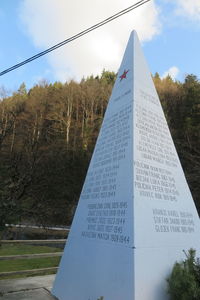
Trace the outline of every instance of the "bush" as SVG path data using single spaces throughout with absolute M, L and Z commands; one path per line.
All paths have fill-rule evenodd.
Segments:
M 200 298 L 200 260 L 195 258 L 195 254 L 196 254 L 195 250 L 191 249 L 190 249 L 184 261 L 178 262 L 175 263 L 170 276 L 167 280 L 168 284 L 168 292 L 170 295 L 170 299 L 173 300 L 199 300 Z

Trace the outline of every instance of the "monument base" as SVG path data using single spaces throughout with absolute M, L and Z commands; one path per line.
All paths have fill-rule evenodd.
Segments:
M 90 255 L 88 255 L 88 243 L 83 243 L 80 251 L 71 251 L 63 258 L 62 263 L 68 267 L 70 271 L 66 277 L 65 270 L 59 274 L 59 281 L 54 283 L 57 287 L 56 292 L 56 296 L 61 300 L 69 299 L 72 300 L 80 300 L 80 295 L 90 295 L 84 300 L 97 300 L 102 296 L 104 300 L 111 299 L 119 300 L 128 299 L 135 300 L 144 299 L 153 300 L 157 299 L 168 300 L 167 289 L 167 280 L 172 270 L 175 260 L 175 256 L 177 261 L 185 260 L 186 258 L 184 251 L 188 252 L 189 249 L 182 247 L 158 248 L 143 248 L 133 249 L 133 248 L 110 245 L 97 245 L 91 242 L 90 246 Z M 62 295 L 67 292 L 67 297 Z

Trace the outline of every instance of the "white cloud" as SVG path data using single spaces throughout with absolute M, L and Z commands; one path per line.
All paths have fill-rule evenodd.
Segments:
M 62 47 L 48 55 L 48 59 L 55 75 L 55 79 L 64 81 L 70 78 L 80 79 L 83 76 L 99 74 L 104 68 L 111 70 L 117 71 L 128 37 L 132 29 L 136 29 L 141 41 L 148 41 L 161 31 L 158 16 L 159 12 L 153 0 L 142 6 L 112 22 Z M 40 49 L 45 49 L 99 22 L 113 14 L 133 4 L 133 0 L 100 0 L 87 0 L 83 1 L 77 0 L 70 1 L 62 0 L 23 0 L 20 9 L 20 17 L 23 23 L 26 32 L 32 40 L 35 46 Z
M 172 67 L 171 67 L 166 71 L 164 73 L 161 77 L 162 79 L 165 78 L 169 75 L 173 80 L 176 79 L 179 73 L 179 69 L 175 66 L 174 66 Z
M 176 14 L 183 15 L 193 20 L 199 20 L 200 22 L 200 0 L 176 0 L 177 4 Z

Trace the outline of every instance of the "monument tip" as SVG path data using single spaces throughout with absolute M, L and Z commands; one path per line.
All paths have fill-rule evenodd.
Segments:
M 139 37 L 137 31 L 134 29 L 133 29 L 130 35 L 130 38 L 132 36 L 134 40 L 136 38 L 139 42 Z

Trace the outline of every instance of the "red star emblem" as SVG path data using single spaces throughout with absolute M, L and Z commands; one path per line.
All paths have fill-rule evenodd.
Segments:
M 118 77 L 120 77 L 120 81 L 121 81 L 126 78 L 128 77 L 126 77 L 128 72 L 130 71 L 128 70 L 124 70 L 123 74 L 120 76 Z

